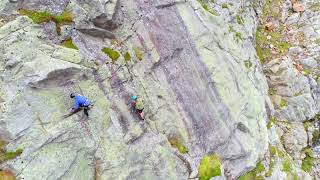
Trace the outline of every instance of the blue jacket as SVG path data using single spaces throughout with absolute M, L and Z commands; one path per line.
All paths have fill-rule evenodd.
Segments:
M 78 95 L 74 97 L 74 102 L 75 110 L 76 110 L 80 107 L 88 106 L 92 103 L 87 98 L 83 96 Z

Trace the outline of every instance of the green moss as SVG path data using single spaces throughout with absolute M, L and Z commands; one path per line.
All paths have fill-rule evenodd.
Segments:
M 281 151 L 277 146 L 272 146 L 270 143 L 269 145 L 269 157 L 270 155 L 269 162 L 269 168 L 267 172 L 266 172 L 264 176 L 266 177 L 270 177 L 272 175 L 274 166 L 275 166 L 275 161 L 276 157 L 283 158 L 285 156 L 285 152 Z
M 129 52 L 126 52 L 124 56 L 125 61 L 131 61 L 131 56 Z
M 278 44 L 277 42 L 277 47 L 280 52 L 283 53 L 287 51 L 290 47 L 290 44 L 286 42 L 279 42 Z
M 220 6 L 223 8 L 229 8 L 229 5 L 226 3 L 224 3 Z
M 244 22 L 240 15 L 238 15 L 236 16 L 237 22 L 238 24 L 243 25 L 244 23 Z
M 247 61 L 244 61 L 246 68 L 248 68 L 248 69 L 252 67 L 252 62 L 249 60 L 245 60 Z
M 306 172 L 311 172 L 312 168 L 313 170 L 314 162 L 314 158 L 312 149 L 310 147 L 306 147 L 308 148 L 303 149 L 302 153 L 305 153 L 306 157 L 303 159 L 301 169 L 302 169 Z
M 281 99 L 280 104 L 280 108 L 283 108 L 287 106 L 288 104 L 288 103 L 285 99 Z
M 46 22 L 52 21 L 56 23 L 56 30 L 59 35 L 61 30 L 60 27 L 63 25 L 67 24 L 71 24 L 73 20 L 73 16 L 72 15 L 69 11 L 65 11 L 58 15 L 56 15 L 56 16 L 48 12 L 43 12 L 31 10 L 24 9 L 20 9 L 18 14 L 27 16 L 32 19 L 33 22 L 38 24 Z
M 257 29 L 256 34 L 256 49 L 257 55 L 260 61 L 260 63 L 263 63 L 268 60 L 271 59 L 271 53 L 269 49 L 265 47 L 266 45 L 267 39 L 265 35 L 264 34 L 263 28 L 260 25 Z
M 303 123 L 305 130 L 309 130 L 307 129 L 311 126 L 311 122 L 307 121 L 306 121 Z
M 200 163 L 200 165 L 198 169 L 199 175 L 199 180 L 208 180 L 212 177 L 220 176 L 221 174 L 221 161 L 218 155 L 216 154 L 212 154 L 214 155 L 210 155 L 203 157 L 203 158 Z
M 312 143 L 315 144 L 320 138 L 320 134 L 319 130 L 314 130 L 312 134 Z
M 200 4 L 204 10 L 205 10 L 211 14 L 215 16 L 218 16 L 218 13 L 214 10 L 209 8 L 207 4 L 205 4 L 207 3 L 202 0 L 197 0 Z
M 275 167 L 275 163 L 273 159 L 271 161 L 270 159 L 269 166 L 269 170 L 266 172 L 265 177 L 269 177 L 272 176 L 274 165 Z
M 116 62 L 117 60 L 120 56 L 119 52 L 113 50 L 109 48 L 106 47 L 102 49 L 102 53 L 103 52 L 108 55 L 111 59 L 114 64 L 115 60 Z
M 0 151 L 4 151 L 5 149 L 6 144 L 7 146 L 7 142 L 3 140 L 0 139 Z
M 262 176 L 258 175 L 258 174 L 263 172 L 264 170 L 265 172 L 265 168 L 264 165 L 260 162 L 259 161 L 256 165 L 256 167 L 252 170 L 245 174 L 239 177 L 238 180 L 261 180 L 263 179 Z
M 256 37 L 256 47 L 257 55 L 261 63 L 269 62 L 272 58 L 271 54 L 275 53 L 275 55 L 282 55 L 287 52 L 291 45 L 286 40 L 284 37 L 286 37 L 286 29 L 284 25 L 279 21 L 280 23 L 279 28 L 274 28 L 271 32 L 265 29 L 264 25 L 268 23 L 270 19 L 274 18 L 275 19 L 280 19 L 282 12 L 281 4 L 282 5 L 283 4 L 283 0 L 267 0 L 263 9 L 261 25 L 257 28 Z M 270 47 L 271 43 L 273 46 L 272 50 Z M 271 38 L 268 37 L 270 36 Z
M 188 149 L 187 148 L 178 138 L 174 137 L 172 137 L 168 138 L 168 139 L 172 147 L 173 146 L 175 149 L 176 147 L 179 151 L 179 152 L 183 154 L 188 153 Z
M 307 69 L 303 69 L 303 74 L 306 75 L 310 75 L 312 73 L 311 70 Z
M 65 47 L 78 50 L 78 49 L 73 43 L 71 38 L 67 38 L 69 39 L 64 40 L 61 45 Z
M 22 149 L 18 149 L 14 152 L 6 152 L 0 153 L 0 162 L 3 162 L 8 160 L 13 159 L 20 155 L 23 151 Z
M 141 50 L 138 48 L 137 47 L 133 48 L 133 49 L 135 53 L 136 58 L 137 56 L 137 59 L 141 61 L 143 58 L 143 54 Z
M 312 5 L 311 4 L 310 10 L 311 10 L 315 12 L 316 12 L 320 11 L 320 2 L 316 3 Z
M 276 120 L 277 121 L 275 117 L 271 117 L 269 120 L 268 125 L 267 123 L 267 128 L 269 129 L 274 125 L 272 124 L 276 124 Z
M 238 32 L 234 29 L 232 28 L 234 27 L 229 26 L 229 32 L 231 33 L 235 33 L 235 37 L 237 41 L 242 40 L 242 36 L 240 32 Z
M 320 38 L 319 38 L 315 40 L 315 43 L 319 45 L 320 45 Z
M 273 88 L 275 87 L 270 87 L 268 91 L 268 94 L 271 96 L 276 95 L 277 91 Z
M 288 158 L 287 158 L 283 161 L 282 166 L 282 171 L 289 173 L 291 173 L 293 169 L 291 163 L 292 165 L 292 161 Z

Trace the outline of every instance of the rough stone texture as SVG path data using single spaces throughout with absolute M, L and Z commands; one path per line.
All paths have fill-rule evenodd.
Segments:
M 264 1 L 234 1 L 226 8 L 222 7 L 226 1 L 207 2 L 209 9 L 217 11 L 218 16 L 213 15 L 204 9 L 198 1 L 149 0 L 101 1 L 81 0 L 61 1 L 39 0 L 27 0 L 15 3 L 0 1 L 0 14 L 16 14 L 17 8 L 24 8 L 45 11 L 57 14 L 66 9 L 74 14 L 74 25 L 63 27 L 61 36 L 55 33 L 55 26 L 52 22 L 36 25 L 27 17 L 6 20 L 0 28 L 0 101 L 1 105 L 0 128 L 0 138 L 9 140 L 8 150 L 24 149 L 21 156 L 0 166 L 12 169 L 19 179 L 179 179 L 196 178 L 198 166 L 203 156 L 216 152 L 222 159 L 224 175 L 213 179 L 234 179 L 252 169 L 266 154 L 269 142 L 282 148 L 280 138 L 282 134 L 288 154 L 293 156 L 306 145 L 307 135 L 300 122 L 291 131 L 287 132 L 275 126 L 268 132 L 266 124 L 269 116 L 274 115 L 281 121 L 297 121 L 301 122 L 314 117 L 319 112 L 319 100 L 318 85 L 313 76 L 307 77 L 296 71 L 292 63 L 301 60 L 302 64 L 316 70 L 318 62 L 317 46 L 292 47 L 287 58 L 276 59 L 265 65 L 264 69 L 271 71 L 266 78 L 256 56 L 254 38 L 258 20 Z M 68 97 L 71 92 L 83 94 L 93 100 L 94 106 L 89 112 L 89 119 L 84 118 L 81 112 L 66 119 L 61 117 L 72 108 L 72 100 Z M 140 122 L 130 103 L 131 94 L 138 94 L 146 101 L 146 121 Z M 188 154 L 182 154 L 169 144 L 167 137 L 177 137 L 188 149 Z M 268 179 L 283 179 L 292 177 L 281 171 L 283 159 L 278 158 L 274 170 L 274 174 Z M 123 54 L 115 63 L 111 63 L 107 55 L 101 52 L 102 47 L 109 47 Z M 60 40 L 71 37 L 78 50 L 70 49 L 60 46 Z M 268 82 L 271 87 L 276 89 L 275 114 L 271 101 L 268 96 Z M 301 171 L 298 166 L 293 166 L 300 179 L 311 179 L 309 175 Z M 310 55 L 311 61 L 302 61 L 302 54 L 307 48 Z M 139 49 L 143 55 L 142 62 L 136 57 L 134 49 Z M 127 52 L 133 57 L 127 63 L 122 56 Z M 287 107 L 280 107 L 282 98 L 288 102 Z M 316 37 L 314 32 L 306 33 L 306 37 Z M 297 17 L 293 15 L 289 22 L 295 22 Z M 305 15 L 309 12 L 307 5 Z
M 301 152 L 303 148 L 307 146 L 308 137 L 306 132 L 304 128 L 302 123 L 292 123 L 292 125 L 288 131 L 284 133 L 284 134 L 282 137 L 283 143 L 287 153 L 289 153 L 292 158 L 295 159 L 300 159 L 301 157 L 300 152 Z
M 277 110 L 275 115 L 279 120 L 298 121 L 304 121 L 310 119 L 316 115 L 319 110 L 317 104 L 317 102 L 314 98 L 311 87 L 310 87 L 308 78 L 300 73 L 295 67 L 289 57 L 284 57 L 281 59 L 276 59 L 266 64 L 265 68 L 271 70 L 267 75 L 269 84 L 276 93 L 272 99 L 276 106 Z M 281 101 L 285 102 L 285 104 L 281 105 Z

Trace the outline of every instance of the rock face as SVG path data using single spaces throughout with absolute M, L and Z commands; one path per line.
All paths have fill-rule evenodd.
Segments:
M 23 149 L 23 153 L 15 159 L 4 162 L 0 167 L 14 172 L 18 179 L 176 179 L 201 178 L 197 170 L 204 156 L 215 154 L 221 159 L 222 174 L 216 179 L 235 179 L 252 169 L 270 152 L 270 144 L 278 144 L 289 155 L 299 160 L 300 151 L 307 146 L 308 136 L 301 122 L 313 118 L 319 111 L 317 89 L 317 82 L 295 71 L 290 58 L 284 60 L 276 59 L 267 63 L 263 69 L 257 58 L 255 36 L 264 1 L 248 2 L 239 1 L 228 2 L 184 1 L 129 0 L 106 1 L 76 0 L 67 1 L 32 0 L 15 2 L 7 1 L 0 2 L 1 21 L 0 28 L 0 104 L 0 137 L 10 143 L 5 147 L 9 150 Z M 58 16 L 65 12 L 73 13 L 73 24 L 60 27 L 62 32 L 56 32 L 59 23 L 51 20 L 38 24 L 32 21 L 33 17 L 21 16 L 17 9 L 25 9 L 41 12 L 46 11 Z M 81 112 L 67 118 L 62 117 L 72 109 L 73 103 L 69 96 L 73 92 L 87 96 L 94 104 L 87 119 Z M 146 119 L 142 122 L 131 105 L 130 97 L 135 94 L 144 99 Z M 272 115 L 283 121 L 287 120 L 300 122 L 288 132 L 276 124 L 269 131 L 267 127 L 268 120 Z M 281 171 L 281 161 L 277 161 L 276 173 L 270 177 L 294 177 Z M 287 108 L 283 108 L 283 96 L 293 96 L 292 93 L 302 91 L 302 95 L 295 99 L 286 97 Z M 304 61 L 307 67 L 317 68 L 316 56 L 310 61 Z M 269 90 L 268 83 L 277 90 L 272 98 L 275 110 L 268 94 Z M 310 178 L 310 176 L 294 166 L 299 178 Z M 262 69 L 272 71 L 266 78 Z M 105 54 L 102 49 L 112 49 Z M 298 142 L 292 139 L 299 136 Z M 280 139 L 284 140 L 283 148 Z M 275 159 L 273 155 L 268 159 Z

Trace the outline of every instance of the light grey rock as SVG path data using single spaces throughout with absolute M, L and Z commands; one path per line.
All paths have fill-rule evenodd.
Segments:
M 317 61 L 313 58 L 308 58 L 304 59 L 301 59 L 300 62 L 305 68 L 309 68 L 309 69 L 311 68 L 312 69 L 317 67 L 318 65 Z
M 291 123 L 291 129 L 284 133 L 284 134 L 282 137 L 284 145 L 285 148 L 287 153 L 289 153 L 292 158 L 298 160 L 296 159 L 300 159 L 301 155 L 300 152 L 301 152 L 303 148 L 307 146 L 308 138 L 307 134 L 302 123 Z

